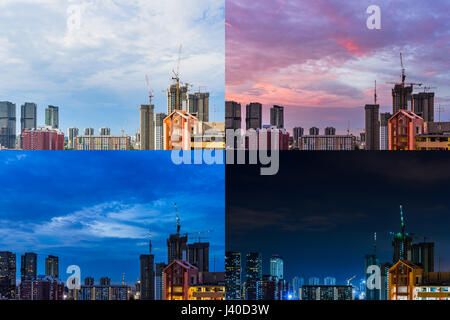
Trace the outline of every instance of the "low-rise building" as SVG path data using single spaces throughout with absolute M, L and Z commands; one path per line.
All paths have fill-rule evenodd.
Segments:
M 89 135 L 83 135 L 75 138 L 75 144 L 74 149 L 77 150 L 130 150 L 131 141 L 130 137 L 125 135 L 121 136 L 111 136 L 103 135 L 99 136 Z

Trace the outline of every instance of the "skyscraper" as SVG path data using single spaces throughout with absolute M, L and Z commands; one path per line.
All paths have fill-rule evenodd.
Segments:
M 79 129 L 74 127 L 70 127 L 72 128 L 68 128 L 68 147 L 69 149 L 73 149 L 75 145 L 75 140 L 76 138 L 79 134 Z
M 225 128 L 228 129 L 232 129 L 234 130 L 241 129 L 241 104 L 238 103 L 234 101 L 226 101 L 225 110 Z
M 49 105 L 48 108 L 45 109 L 45 125 L 54 128 L 54 129 L 59 128 L 59 107 Z
M 99 132 L 100 136 L 110 136 L 111 134 L 111 129 L 106 127 L 103 127 L 99 129 Z
M 187 104 L 187 97 L 188 89 L 187 85 L 182 87 L 176 84 L 172 84 L 167 91 L 167 114 L 169 115 L 176 110 L 183 110 L 188 111 L 186 110 Z
M 379 104 L 365 104 L 365 122 L 366 144 L 366 150 L 379 150 L 380 146 L 380 133 L 379 110 Z
M 49 255 L 45 260 L 45 274 L 55 279 L 58 278 L 59 278 L 59 260 L 57 256 L 55 256 Z
M 309 132 L 311 136 L 315 135 L 319 135 L 320 133 L 320 132 L 319 128 L 315 127 L 311 127 L 313 128 L 310 128 Z
M 241 300 L 241 254 L 238 252 L 233 252 L 227 251 L 225 259 L 225 270 L 226 292 L 226 300 Z
M 325 135 L 335 135 L 336 133 L 336 129 L 333 127 L 328 127 L 326 128 L 325 129 Z
M 9 299 L 15 299 L 16 281 L 16 254 L 9 252 L 0 252 L 0 299 L 3 297 Z
M 293 130 L 294 143 L 297 147 L 299 146 L 301 137 L 304 135 L 304 129 L 301 127 L 294 127 Z
M 273 255 L 270 259 L 270 276 L 278 280 L 282 280 L 284 276 L 283 275 L 284 268 L 283 267 L 283 258 L 278 255 Z
M 209 120 L 209 93 L 207 93 L 197 92 L 193 94 L 189 94 L 188 105 L 188 109 L 187 111 L 194 116 L 200 121 L 203 122 L 208 122 Z
M 336 285 L 336 278 L 332 277 L 325 277 L 324 280 L 324 285 L 332 286 Z
M 393 106 L 393 110 L 392 114 L 396 113 L 400 110 L 410 110 L 411 102 L 411 97 L 413 89 L 412 85 L 406 87 L 400 84 L 396 84 L 392 90 Z
M 388 128 L 389 120 L 392 115 L 389 113 L 380 113 L 380 150 L 388 150 L 389 148 L 389 132 Z
M 26 253 L 21 256 L 21 279 L 22 281 L 29 280 L 35 280 L 37 276 L 37 255 L 34 253 Z
M 300 300 L 301 298 L 301 288 L 304 284 L 304 278 L 296 276 L 292 279 L 292 287 L 294 298 L 294 300 Z
M 164 150 L 164 119 L 168 116 L 164 113 L 157 113 L 155 116 L 155 150 Z
M 36 129 L 37 127 L 37 105 L 34 103 L 26 103 L 21 106 L 21 132 L 25 129 Z
M 425 242 L 425 241 L 420 243 L 412 245 L 412 261 L 413 263 L 422 267 L 425 273 L 434 272 L 434 242 Z
M 274 105 L 270 110 L 270 122 L 271 126 L 274 126 L 278 128 L 284 128 L 284 107 L 276 105 Z
M 176 214 L 177 226 L 177 230 L 176 234 L 171 234 L 167 240 L 167 251 L 168 257 L 167 261 L 169 266 L 174 260 L 187 261 L 187 235 L 180 235 L 181 226 L 176 205 L 175 204 Z
M 247 130 L 252 129 L 258 129 L 262 128 L 262 104 L 260 103 L 251 103 L 246 106 L 246 128 Z
M 141 255 L 140 258 L 140 270 L 141 292 L 141 300 L 155 300 L 155 282 L 154 259 L 154 255 L 151 253 L 152 249 L 151 236 L 150 232 L 149 241 L 149 254 Z
M 412 257 L 412 251 L 411 253 L 412 245 L 412 238 L 406 233 L 406 229 L 402 206 L 400 205 L 401 232 L 397 233 L 393 235 L 392 243 L 394 251 L 393 256 L 393 264 L 396 264 L 400 260 L 411 261 Z
M 164 269 L 168 266 L 164 263 L 156 263 L 155 266 L 155 300 L 162 300 L 163 298 L 163 290 L 164 286 L 163 279 L 163 275 Z
M 100 282 L 99 282 L 101 286 L 109 286 L 111 283 L 111 279 L 108 277 L 101 277 L 100 280 Z
M 420 92 L 412 95 L 412 111 L 419 116 L 423 118 L 425 122 L 434 122 L 434 92 Z
M 308 285 L 313 286 L 321 285 L 320 284 L 320 279 L 317 277 L 310 277 L 308 280 Z
M 140 137 L 141 139 L 140 144 L 141 150 L 154 150 L 154 123 L 153 119 L 154 111 L 154 105 L 141 105 L 140 110 Z
M 89 136 L 94 135 L 94 129 L 89 127 L 88 127 L 84 129 L 84 134 L 85 136 Z
M 193 244 L 189 244 L 187 250 L 188 262 L 192 265 L 197 267 L 199 272 L 209 272 L 209 248 L 210 244 L 206 242 L 202 243 L 203 242 L 198 242 Z
M 16 105 L 12 103 L 7 101 L 2 101 L 4 102 L 0 102 L 0 146 L 9 149 L 15 149 L 16 143 Z
M 246 300 L 257 300 L 257 282 L 262 280 L 262 259 L 260 253 L 255 252 L 251 252 L 246 254 Z

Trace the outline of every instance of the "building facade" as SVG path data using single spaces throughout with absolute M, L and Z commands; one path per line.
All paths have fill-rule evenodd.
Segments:
M 238 103 L 234 101 L 226 101 L 225 108 L 225 128 L 234 130 L 241 129 L 241 123 L 242 119 L 241 114 L 241 104 Z
M 379 109 L 379 104 L 365 104 L 365 124 L 366 142 L 365 146 L 366 150 L 379 150 L 380 146 L 380 132 Z
M 83 136 L 78 136 L 75 140 L 74 150 L 130 150 L 131 140 L 129 136 L 103 136 L 85 135 Z
M 154 134 L 155 130 L 154 123 L 154 105 L 140 105 L 140 144 L 141 150 L 154 150 Z
M 253 129 L 258 129 L 262 128 L 262 105 L 261 103 L 253 102 L 255 103 L 251 103 L 246 106 L 246 130 Z
M 16 295 L 16 254 L 9 252 L 2 251 L 4 252 L 0 252 L 0 300 L 4 298 L 7 299 L 15 299 Z
M 228 251 L 227 250 L 225 260 L 225 271 L 226 293 L 226 300 L 241 300 L 241 253 Z
M 423 129 L 424 123 L 423 119 L 411 111 L 407 110 L 400 110 L 392 116 L 389 120 L 388 127 L 389 137 L 389 150 L 415 150 L 416 136 L 423 133 Z
M 3 148 L 12 149 L 16 149 L 16 105 L 10 102 L 6 101 L 1 101 L 0 104 L 0 146 Z
M 48 108 L 45 109 L 45 125 L 54 129 L 58 129 L 59 127 L 59 107 L 49 105 Z

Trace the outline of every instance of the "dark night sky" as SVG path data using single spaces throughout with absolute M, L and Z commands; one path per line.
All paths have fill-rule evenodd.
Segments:
M 279 174 L 272 176 L 260 176 L 258 166 L 236 165 L 226 167 L 226 193 L 227 249 L 242 252 L 257 251 L 263 254 L 264 273 L 268 273 L 268 260 L 272 254 L 280 254 L 285 259 L 285 277 L 289 280 L 296 275 L 306 278 L 313 276 L 323 277 L 334 276 L 340 284 L 353 275 L 364 277 L 364 255 L 373 252 L 373 233 L 377 232 L 377 252 L 382 263 L 393 259 L 389 231 L 400 231 L 399 204 L 403 204 L 407 231 L 419 235 L 413 242 L 423 241 L 423 236 L 435 243 L 435 257 L 440 256 L 441 271 L 450 270 L 450 169 L 450 153 L 432 152 L 290 152 L 281 153 Z

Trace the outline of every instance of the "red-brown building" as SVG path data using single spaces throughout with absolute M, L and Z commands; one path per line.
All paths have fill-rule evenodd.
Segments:
M 163 272 L 163 281 L 164 285 L 163 292 L 163 300 L 189 300 L 189 288 L 198 284 L 198 268 L 192 265 L 186 261 L 175 260 L 165 268 Z
M 21 148 L 24 150 L 64 150 L 64 135 L 61 131 L 57 129 L 53 129 L 49 127 L 43 127 L 36 129 L 23 129 L 21 136 Z
M 424 120 L 413 112 L 408 110 L 400 110 L 392 116 L 388 121 L 388 138 L 389 150 L 415 150 L 415 136 L 423 133 Z

